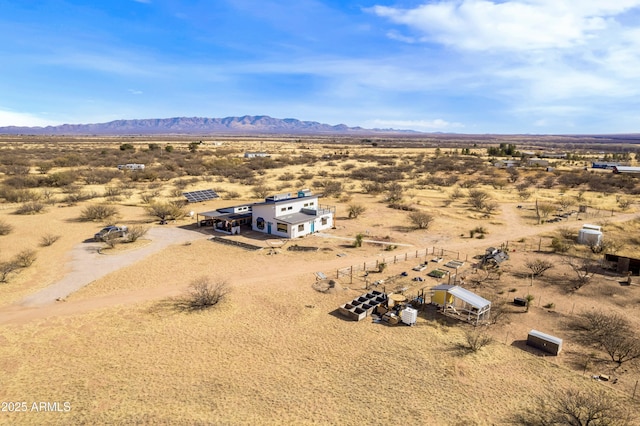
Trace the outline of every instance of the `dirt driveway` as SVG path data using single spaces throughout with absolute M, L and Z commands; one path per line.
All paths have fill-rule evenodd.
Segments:
M 190 241 L 209 238 L 207 234 L 175 227 L 152 227 L 145 236 L 151 241 L 147 246 L 134 250 L 111 255 L 100 254 L 98 250 L 102 245 L 101 243 L 87 242 L 76 245 L 71 252 L 71 259 L 68 264 L 69 272 L 63 279 L 23 299 L 18 304 L 25 307 L 34 307 L 52 303 L 59 299 L 63 299 L 79 289 L 112 272 L 135 263 L 151 254 L 155 253 L 172 244 L 180 244 Z

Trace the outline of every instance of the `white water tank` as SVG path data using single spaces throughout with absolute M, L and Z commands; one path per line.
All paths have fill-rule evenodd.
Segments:
M 401 311 L 401 320 L 404 324 L 408 325 L 412 325 L 416 323 L 417 319 L 417 313 L 418 313 L 416 309 L 409 307 L 407 307 Z

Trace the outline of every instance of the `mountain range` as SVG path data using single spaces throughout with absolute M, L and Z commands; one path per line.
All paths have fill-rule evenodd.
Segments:
M 252 116 L 246 115 L 241 117 L 212 118 L 196 117 L 179 117 L 160 119 L 142 119 L 118 120 L 105 123 L 87 124 L 65 124 L 56 126 L 38 127 L 20 127 L 16 126 L 0 127 L 0 134 L 45 135 L 144 135 L 161 134 L 168 135 L 191 134 L 333 134 L 339 135 L 352 134 L 387 133 L 417 133 L 412 131 L 388 129 L 366 129 L 359 127 L 349 127 L 343 124 L 333 125 L 325 124 L 313 121 L 302 121 L 291 118 L 279 119 L 263 115 L 259 116 Z

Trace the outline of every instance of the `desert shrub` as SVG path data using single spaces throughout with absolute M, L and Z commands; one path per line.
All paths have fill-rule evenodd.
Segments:
M 114 186 L 107 186 L 105 187 L 104 196 L 107 197 L 116 197 L 121 196 L 124 190 L 122 187 Z
M 1 220 L 0 221 L 0 235 L 8 235 L 13 229 L 13 227 L 9 224 Z
M 551 242 L 550 246 L 552 250 L 553 251 L 557 253 L 564 253 L 568 252 L 573 245 L 572 243 L 562 238 L 554 237 Z
M 8 280 L 9 275 L 14 272 L 20 268 L 18 264 L 14 261 L 3 261 L 5 262 L 0 262 L 0 283 L 6 283 Z
M 364 182 L 366 183 L 362 183 L 362 191 L 368 194 L 375 195 L 382 193 L 385 189 L 385 187 L 383 183 L 379 182 Z
M 119 171 L 115 170 L 89 169 L 82 172 L 83 180 L 88 184 L 105 184 L 109 182 L 120 175 Z
M 118 214 L 118 209 L 114 206 L 106 204 L 94 204 L 88 206 L 83 209 L 80 216 L 80 220 L 87 221 L 107 221 L 117 216 Z
M 409 213 L 408 217 L 410 222 L 418 229 L 428 229 L 434 220 L 434 216 L 429 213 L 422 211 L 416 211 Z
M 30 201 L 38 201 L 42 195 L 32 190 L 24 189 L 15 189 L 4 186 L 0 188 L 0 198 L 4 198 L 7 202 L 12 203 L 22 203 Z
M 473 352 L 477 352 L 482 348 L 488 345 L 492 342 L 492 338 L 484 331 L 480 329 L 474 329 L 465 331 L 465 340 L 467 349 Z
M 378 265 L 378 272 L 382 273 L 387 268 L 387 264 L 384 262 L 380 262 Z
M 170 219 L 176 220 L 184 217 L 185 213 L 184 207 L 176 203 L 158 202 L 152 202 L 147 208 L 147 213 L 152 216 L 157 217 L 163 223 Z
M 15 212 L 17 214 L 22 215 L 35 214 L 43 212 L 45 205 L 39 202 L 28 202 L 30 203 L 25 203 L 20 206 Z
M 353 245 L 357 248 L 361 247 L 363 242 L 364 236 L 364 235 L 360 233 L 356 235 Z
M 25 249 L 15 255 L 14 259 L 14 263 L 18 265 L 18 266 L 22 268 L 26 268 L 32 265 L 35 261 L 37 257 L 35 250 L 29 249 Z
M 148 232 L 148 228 L 143 226 L 135 225 L 134 226 L 130 226 L 127 231 L 126 240 L 129 242 L 134 242 L 143 237 Z
M 217 281 L 212 283 L 208 277 L 202 277 L 195 280 L 190 284 L 187 296 L 181 301 L 184 307 L 190 310 L 201 310 L 213 307 L 214 306 L 221 302 L 230 291 L 229 284 L 225 281 Z
M 289 182 L 295 180 L 295 178 L 296 178 L 294 174 L 290 172 L 287 172 L 283 174 L 279 176 L 278 175 L 278 180 L 282 181 L 286 181 Z
M 51 246 L 53 244 L 60 238 L 60 235 L 50 234 L 44 234 L 40 239 L 40 246 L 45 247 Z
M 120 145 L 119 149 L 122 151 L 135 151 L 135 148 L 133 144 L 129 143 L 124 143 Z
M 265 198 L 271 193 L 272 189 L 264 184 L 259 184 L 261 185 L 254 186 L 252 189 L 253 195 L 257 198 Z
M 348 207 L 348 217 L 351 218 L 356 218 L 365 211 L 366 211 L 366 207 L 362 205 L 358 204 L 350 204 Z
M 525 261 L 525 265 L 531 272 L 534 277 L 538 277 L 543 276 L 546 271 L 551 269 L 554 267 L 554 263 L 550 261 L 542 259 L 533 259 Z

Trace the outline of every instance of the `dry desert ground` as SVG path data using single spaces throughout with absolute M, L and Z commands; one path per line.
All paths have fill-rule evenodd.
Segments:
M 9 273 L 0 287 L 0 424 L 328 424 L 352 425 L 369 424 L 451 425 L 516 424 L 541 401 L 571 392 L 605 396 L 621 423 L 640 424 L 640 372 L 637 360 L 614 363 L 602 348 L 585 343 L 576 324 L 586 311 L 621 314 L 637 332 L 640 325 L 640 280 L 599 268 L 583 287 L 575 289 L 577 273 L 565 259 L 588 258 L 599 265 L 603 254 L 573 244 L 563 253 L 552 247 L 553 238 L 578 232 L 584 222 L 602 225 L 610 249 L 631 257 L 639 257 L 640 225 L 636 192 L 595 190 L 585 183 L 540 185 L 550 175 L 559 180 L 563 174 L 522 169 L 516 183 L 508 172 L 494 168 L 430 171 L 418 165 L 437 155 L 458 161 L 452 148 L 350 144 L 337 141 L 239 139 L 188 149 L 189 140 L 134 140 L 134 153 L 141 156 L 151 144 L 176 146 L 174 152 L 162 150 L 154 165 L 176 175 L 141 179 L 119 170 L 105 184 L 87 174 L 116 167 L 69 160 L 86 152 L 124 162 L 138 158 L 118 148 L 128 140 L 48 140 L 30 139 L 2 141 L 0 156 L 22 158 L 28 167 L 21 175 L 4 160 L 4 201 L 0 206 L 0 222 L 11 230 L 0 237 L 0 261 L 6 263 L 21 253 L 30 252 L 32 263 Z M 303 187 L 330 192 L 321 202 L 336 207 L 335 226 L 331 230 L 288 241 L 249 231 L 227 238 L 263 247 L 253 251 L 212 241 L 213 229 L 198 226 L 188 214 L 162 224 L 148 213 L 150 203 L 178 199 L 182 190 L 215 189 L 222 197 L 184 206 L 184 212 L 203 212 L 227 206 L 260 201 L 259 193 L 295 191 Z M 478 327 L 441 315 L 431 306 L 421 305 L 415 326 L 391 325 L 371 320 L 349 321 L 338 313 L 337 307 L 370 290 L 429 296 L 431 287 L 451 281 L 425 275 L 437 266 L 432 257 L 465 261 L 454 282 L 494 302 L 496 320 Z M 180 304 L 191 284 L 204 276 L 214 283 L 226 282 L 230 291 L 222 301 L 209 309 L 189 310 Z M 92 241 L 93 234 L 108 222 L 143 227 L 147 232 L 136 241 L 111 247 Z M 563 351 L 554 357 L 524 344 L 531 328 L 563 338 Z M 244 151 L 266 151 L 285 162 L 253 169 L 251 177 L 233 175 L 246 161 Z M 571 199 L 565 210 L 588 209 L 553 223 L 537 218 L 535 202 L 561 206 L 561 199 Z M 72 186 L 18 187 L 16 177 L 52 176 L 73 171 Z M 473 268 L 487 247 L 505 248 L 510 258 L 492 273 Z M 89 205 L 114 205 L 118 216 L 96 221 L 80 219 Z M 485 191 L 496 204 L 486 212 L 470 205 L 468 194 L 473 189 Z M 407 209 L 428 212 L 433 218 L 427 229 L 414 229 Z M 380 176 L 381 192 L 364 188 L 368 178 L 356 179 L 354 169 Z M 533 280 L 527 264 L 537 259 L 551 262 L 553 267 Z M 42 198 L 8 201 L 9 189 L 45 193 Z M 493 340 L 475 352 L 469 349 L 467 337 L 477 332 Z M 398 205 L 390 207 L 389 193 L 392 183 L 400 184 Z M 15 213 L 28 202 L 44 204 L 32 214 Z M 532 296 L 528 311 L 512 303 L 514 297 Z M 587 173 L 576 160 L 561 173 Z M 357 217 L 348 217 L 353 205 L 365 207 Z M 314 251 L 289 251 L 293 245 L 318 248 Z M 424 272 L 411 269 L 422 261 L 430 265 Z M 456 183 L 441 184 L 451 175 L 460 176 Z M 365 240 L 360 248 L 353 245 L 358 233 Z M 93 197 L 70 197 L 75 192 L 93 193 Z M 37 167 L 48 161 L 52 167 L 42 173 Z M 372 265 L 383 262 L 388 266 L 380 273 Z M 318 281 L 319 271 L 335 282 Z M 354 266 L 353 276 L 338 274 Z M 60 237 L 45 245 L 44 237 Z M 337 192 L 329 183 L 340 182 Z M 369 275 L 359 269 L 368 264 Z

